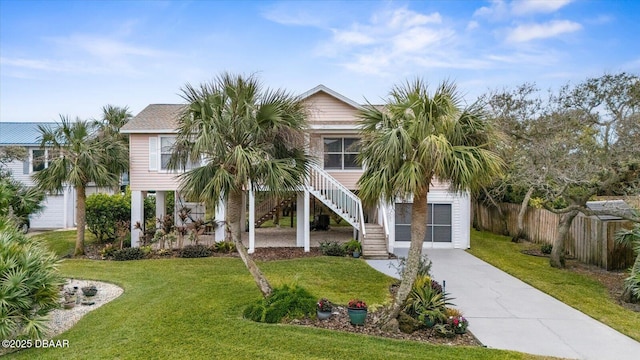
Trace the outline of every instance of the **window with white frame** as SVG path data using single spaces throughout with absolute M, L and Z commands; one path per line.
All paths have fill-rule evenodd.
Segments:
M 32 149 L 30 152 L 30 156 L 31 164 L 30 168 L 31 172 L 37 172 L 42 170 L 48 167 L 48 149 Z
M 169 164 L 176 141 L 176 136 L 161 136 L 157 137 L 149 137 L 149 171 L 162 171 L 164 172 L 169 171 Z M 187 164 L 184 170 L 189 170 L 202 165 L 202 161 L 192 161 Z
M 176 137 L 160 137 L 160 170 L 168 170 L 168 166 L 170 158 L 171 158 L 172 150 L 176 140 Z
M 332 138 L 327 137 L 323 138 L 324 150 L 324 168 L 331 170 L 344 170 L 361 169 L 361 165 L 358 165 L 357 158 L 359 151 L 359 139 L 346 137 Z

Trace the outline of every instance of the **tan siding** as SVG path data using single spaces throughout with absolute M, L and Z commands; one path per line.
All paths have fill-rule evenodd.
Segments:
M 131 190 L 138 190 L 142 191 L 151 190 L 176 190 L 178 182 L 175 174 L 153 171 L 149 171 L 149 137 L 158 135 L 138 134 L 130 134 L 130 184 Z
M 327 171 L 328 173 L 346 187 L 351 190 L 357 190 L 358 188 L 356 184 L 359 179 L 362 175 L 363 171 L 356 171 L 351 170 L 347 171 Z
M 310 116 L 309 120 L 310 124 L 351 124 L 356 125 L 356 109 L 350 105 L 323 92 L 319 92 L 306 99 L 308 105 L 310 110 Z

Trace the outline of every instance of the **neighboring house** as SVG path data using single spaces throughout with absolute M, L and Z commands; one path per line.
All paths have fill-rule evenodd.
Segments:
M 50 126 L 55 126 L 55 123 L 17 122 L 0 122 L 0 147 L 13 146 L 25 147 L 28 152 L 28 158 L 23 161 L 15 160 L 7 164 L 14 178 L 29 186 L 35 186 L 31 174 L 47 167 L 50 158 L 49 149 L 41 149 L 38 139 L 40 135 L 37 125 Z M 43 211 L 39 214 L 30 216 L 30 228 L 35 229 L 52 229 L 73 227 L 75 222 L 75 192 L 73 188 L 67 186 L 62 193 L 46 195 Z
M 411 204 L 400 198 L 395 204 L 380 203 L 374 208 L 363 208 L 357 193 L 357 182 L 363 172 L 356 162 L 359 135 L 357 112 L 361 105 L 324 86 L 320 85 L 301 95 L 310 108 L 308 137 L 310 154 L 318 159 L 317 165 L 312 167 L 308 183 L 297 194 L 298 227 L 297 232 L 297 245 L 309 250 L 309 212 L 311 195 L 322 202 L 354 227 L 354 234 L 362 240 L 364 257 L 384 257 L 395 248 L 409 248 Z M 121 132 L 130 135 L 130 185 L 132 192 L 132 224 L 143 220 L 143 198 L 148 191 L 156 191 L 156 217 L 164 216 L 164 200 L 167 192 L 178 189 L 177 174 L 166 169 L 176 135 L 177 119 L 184 105 L 168 104 L 153 104 L 148 106 L 122 128 Z M 470 233 L 470 201 L 467 195 L 450 193 L 446 184 L 434 183 L 428 196 L 429 212 L 428 233 L 425 240 L 425 248 L 468 248 Z M 272 208 L 255 204 L 255 193 L 248 191 L 249 252 L 253 252 L 255 243 L 255 223 L 258 218 Z M 132 227 L 132 244 L 136 246 L 140 232 Z M 224 220 L 223 207 L 219 205 L 216 220 Z M 215 233 L 216 240 L 222 240 L 224 235 L 223 228 Z

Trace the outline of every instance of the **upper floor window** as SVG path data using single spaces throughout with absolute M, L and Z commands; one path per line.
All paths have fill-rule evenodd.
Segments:
M 171 158 L 172 148 L 175 143 L 176 139 L 175 137 L 160 137 L 160 170 L 168 170 L 168 166 L 170 158 Z
M 176 136 L 161 136 L 157 137 L 153 136 L 149 138 L 149 171 L 155 171 L 170 172 L 169 164 L 176 142 Z M 189 170 L 202 165 L 200 160 L 196 162 L 189 162 L 186 166 L 184 170 Z M 179 167 L 179 172 L 183 170 L 181 165 Z
M 323 138 L 324 148 L 324 169 L 331 169 L 344 170 L 349 169 L 361 169 L 361 166 L 357 162 L 357 157 L 359 153 L 359 138 L 348 138 Z
M 31 172 L 35 172 L 40 171 L 48 167 L 48 149 L 32 149 L 30 154 L 31 166 Z

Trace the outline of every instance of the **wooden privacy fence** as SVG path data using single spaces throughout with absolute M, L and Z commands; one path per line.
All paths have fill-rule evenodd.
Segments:
M 595 265 L 608 270 L 625 269 L 632 265 L 635 258 L 633 252 L 630 248 L 614 243 L 615 233 L 621 229 L 630 227 L 630 221 L 610 220 L 604 221 L 594 217 L 589 217 L 579 214 L 572 223 L 566 244 L 566 250 L 568 255 L 588 264 Z M 511 236 L 517 232 L 517 217 L 520 205 L 504 203 L 499 204 L 506 218 L 501 219 L 499 212 L 494 206 L 490 208 L 474 202 L 473 209 L 473 224 L 477 228 L 499 234 Z M 552 244 L 557 234 L 560 216 L 544 209 L 538 209 L 529 207 L 526 212 L 524 222 L 524 230 L 527 239 L 535 243 L 544 244 Z

